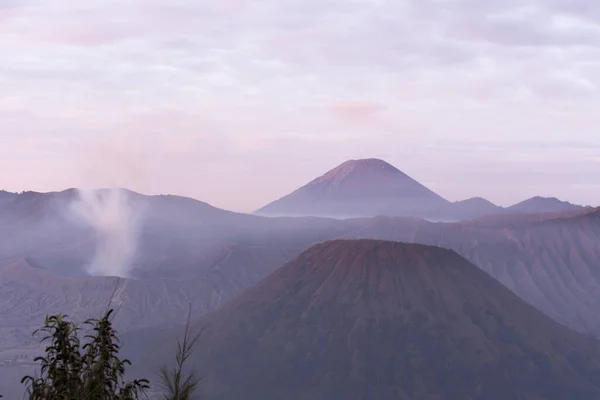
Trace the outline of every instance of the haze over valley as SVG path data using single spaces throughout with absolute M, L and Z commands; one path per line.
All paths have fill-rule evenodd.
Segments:
M 438 247 L 409 247 L 416 257 L 424 256 L 441 247 L 453 251 L 436 255 L 435 268 L 448 269 L 446 258 L 464 257 L 461 262 L 498 280 L 492 285 L 505 286 L 530 305 L 511 302 L 502 308 L 511 315 L 532 306 L 571 330 L 574 340 L 593 347 L 588 337 L 600 335 L 600 209 L 578 206 L 552 198 L 535 197 L 510 207 L 476 207 L 488 203 L 477 199 L 462 204 L 447 201 L 381 160 L 351 160 L 308 185 L 322 188 L 303 195 L 304 187 L 291 194 L 290 208 L 280 213 L 305 217 L 266 217 L 264 209 L 253 215 L 230 212 L 193 199 L 176 196 L 148 196 L 124 189 L 81 190 L 69 189 L 61 192 L 6 194 L 0 209 L 0 231 L 3 239 L 0 251 L 0 281 L 1 355 L 10 360 L 16 354 L 33 357 L 41 348 L 30 334 L 48 314 L 64 313 L 81 321 L 101 314 L 110 300 L 118 310 L 114 318 L 115 327 L 124 335 L 124 352 L 143 365 L 159 365 L 161 357 L 146 362 L 137 337 L 145 337 L 145 345 L 177 338 L 177 327 L 184 323 L 190 303 L 197 326 L 211 323 L 201 317 L 222 308 L 219 315 L 229 315 L 248 293 L 303 286 L 276 278 L 280 267 L 297 259 L 298 255 L 319 243 L 346 244 L 353 251 L 335 264 L 343 268 L 357 261 L 366 272 L 346 278 L 352 286 L 363 287 L 372 267 L 370 242 L 365 242 L 364 253 L 350 240 L 367 239 L 421 244 Z M 334 382 L 310 385 L 311 380 L 286 384 L 292 377 L 282 378 L 275 386 L 250 394 L 239 381 L 206 383 L 206 394 L 221 399 L 248 392 L 249 398 L 278 398 L 295 393 L 326 398 L 339 390 L 345 397 L 352 386 L 343 389 Z M 356 393 L 384 398 L 435 396 L 416 387 L 406 393 L 402 383 L 389 381 L 389 388 L 376 393 L 369 383 Z M 417 293 L 410 304 L 429 301 L 427 296 L 447 296 L 436 281 L 427 281 L 426 295 Z M 353 305 L 353 295 L 337 285 L 346 284 L 333 276 L 322 279 Z M 321 205 L 345 214 L 345 218 L 324 218 L 322 209 L 293 209 L 307 205 Z M 431 268 L 430 262 L 423 260 L 423 266 L 410 267 L 401 259 L 392 266 L 385 260 L 372 262 L 391 268 Z M 273 354 L 274 359 L 265 359 L 261 369 L 287 362 L 287 356 Z M 293 340 L 289 334 L 301 328 L 304 318 L 292 317 L 300 325 L 268 343 Z M 439 218 L 463 220 L 452 222 L 432 222 L 424 218 L 427 212 L 436 212 Z M 380 296 L 375 284 L 359 290 L 360 296 Z M 339 373 L 344 359 L 330 354 L 332 365 L 332 373 Z M 407 297 L 406 287 L 389 287 L 393 296 Z M 199 366 L 212 370 L 210 356 L 198 358 Z M 395 313 L 395 301 L 381 299 L 383 308 Z M 310 303 L 325 301 L 320 290 L 310 295 Z M 219 348 L 206 337 L 199 343 L 207 349 Z M 473 302 L 467 299 L 458 301 L 456 313 Z M 320 332 L 307 333 L 307 339 L 318 340 Z M 523 340 L 538 340 L 538 334 L 528 333 Z M 469 275 L 451 284 L 467 285 Z M 531 329 L 512 321 L 518 331 Z M 568 391 L 581 384 L 565 382 Z M 223 355 L 228 359 L 242 359 L 241 355 Z M 381 277 L 381 284 L 391 284 L 390 278 Z M 409 364 L 388 368 L 412 369 Z M 355 368 L 373 368 L 361 362 Z M 434 302 L 427 311 L 437 313 Z M 433 199 L 433 203 L 422 201 L 421 196 Z M 235 369 L 225 373 L 235 379 Z M 523 391 L 543 389 L 524 386 Z M 16 368 L 28 369 L 30 364 L 25 363 Z M 321 277 L 309 280 L 319 285 Z M 372 319 L 368 306 L 363 312 Z M 457 329 L 466 329 L 459 320 Z M 359 351 L 370 354 L 368 347 Z

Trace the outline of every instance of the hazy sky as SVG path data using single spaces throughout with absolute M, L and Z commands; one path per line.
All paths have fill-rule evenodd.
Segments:
M 174 193 L 192 196 L 224 208 L 249 211 L 285 194 L 348 158 L 381 157 L 448 199 L 457 200 L 479 195 L 503 205 L 535 195 L 554 195 L 573 202 L 600 205 L 600 2 L 596 0 L 408 0 L 117 0 L 53 1 L 0 0 L 0 188 L 51 190 L 75 186 L 125 186 L 148 193 Z

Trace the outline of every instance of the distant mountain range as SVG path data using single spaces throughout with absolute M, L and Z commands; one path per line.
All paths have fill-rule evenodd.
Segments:
M 396 216 L 413 217 L 444 221 L 457 221 L 504 213 L 542 213 L 584 209 L 585 207 L 560 200 L 554 197 L 544 197 L 536 196 L 508 207 L 501 207 L 484 198 L 478 197 L 452 202 L 445 199 L 387 162 L 374 158 L 347 161 L 282 198 L 272 202 L 254 212 L 257 216 L 280 217 L 305 217 L 348 218 L 383 216 Z M 203 216 L 210 218 L 227 215 L 245 215 L 219 209 L 205 203 L 185 197 L 165 195 L 161 196 L 143 196 L 131 191 L 126 191 L 139 202 L 151 201 L 154 208 L 166 207 L 171 210 L 176 210 L 176 204 L 181 206 L 180 214 L 187 218 L 188 207 L 203 208 Z M 42 204 L 44 198 L 55 200 L 59 198 L 68 199 L 75 193 L 75 189 L 69 189 L 62 192 L 43 193 L 25 192 L 18 194 L 0 190 L 0 219 L 3 207 L 9 207 L 12 202 L 23 205 L 25 199 Z
M 228 212 L 195 200 L 173 196 L 145 196 L 127 191 L 132 205 L 146 209 L 139 233 L 136 256 L 132 263 L 131 278 L 140 281 L 133 286 L 154 280 L 189 281 L 206 286 L 201 296 L 177 288 L 163 290 L 161 296 L 168 296 L 181 307 L 179 314 L 170 311 L 162 313 L 148 305 L 136 313 L 152 312 L 169 322 L 173 316 L 181 316 L 189 299 L 194 299 L 195 308 L 200 315 L 217 307 L 316 242 L 339 238 L 388 240 L 428 244 L 453 249 L 489 273 L 529 302 L 561 322 L 581 330 L 600 333 L 600 275 L 597 262 L 600 252 L 600 222 L 591 209 L 576 209 L 554 213 L 522 214 L 498 214 L 459 223 L 434 223 L 419 219 L 386 217 L 340 220 L 320 218 L 269 218 Z M 54 299 L 69 298 L 49 286 L 37 286 L 32 282 L 54 279 L 58 282 L 65 277 L 66 292 L 74 277 L 90 279 L 85 268 L 92 258 L 97 238 L 93 231 L 77 223 L 63 211 L 77 192 L 70 190 L 56 193 L 22 193 L 0 209 L 0 292 L 6 307 L 0 307 L 0 318 L 21 317 L 20 307 L 35 307 L 41 315 L 52 310 Z M 67 302 L 83 313 L 87 303 Z M 115 279 L 95 276 L 94 281 L 105 280 L 110 287 Z M 31 315 L 22 321 L 27 326 L 40 316 Z M 48 303 L 34 301 L 39 288 L 39 298 L 46 298 Z M 127 323 L 126 328 L 140 327 L 138 323 Z M 19 274 L 21 269 L 29 272 Z
M 194 355 L 198 373 L 202 378 L 202 391 L 205 398 L 262 400 L 289 399 L 377 399 L 384 400 L 443 399 L 591 399 L 600 397 L 600 346 L 595 340 L 565 328 L 524 302 L 494 279 L 452 251 L 429 246 L 368 240 L 327 242 L 312 247 L 219 310 L 198 322 L 195 329 L 204 329 Z M 160 365 L 170 360 L 173 348 L 163 332 L 145 331 L 129 337 L 130 352 L 139 350 L 137 366 Z M 157 350 L 145 357 L 147 347 Z
M 440 220 L 462 220 L 500 213 L 528 213 L 551 212 L 584 208 L 553 198 L 535 197 L 510 207 L 505 208 L 498 206 L 483 198 L 473 198 L 456 202 L 450 202 L 383 160 L 375 159 L 364 159 L 347 161 L 290 194 L 257 210 L 254 214 L 268 216 L 315 216 L 341 218 L 381 216 L 406 216 Z
M 339 219 L 309 217 L 297 218 L 272 218 L 229 212 L 192 199 L 175 196 L 146 196 L 130 191 L 124 191 L 131 207 L 144 210 L 137 238 L 137 250 L 129 278 L 121 279 L 116 323 L 120 332 L 126 334 L 141 329 L 165 329 L 184 320 L 188 305 L 193 304 L 194 319 L 218 309 L 313 245 L 335 239 L 372 239 L 426 244 L 453 250 L 495 278 L 527 302 L 561 323 L 581 331 L 598 335 L 600 329 L 600 209 L 572 208 L 556 212 L 532 213 L 497 213 L 456 223 L 437 223 L 417 218 L 387 216 Z M 0 325 L 0 359 L 8 350 L 35 352 L 30 334 L 42 321 L 45 314 L 61 311 L 80 319 L 95 315 L 104 308 L 117 282 L 115 277 L 92 277 L 85 271 L 99 239 L 96 233 L 73 218 L 68 211 L 70 203 L 79 196 L 76 190 L 51 193 L 27 192 L 12 196 L 0 206 L 0 320 L 7 322 Z M 484 199 L 473 199 L 459 203 L 465 208 L 490 207 Z M 0 373 L 0 388 L 5 383 Z

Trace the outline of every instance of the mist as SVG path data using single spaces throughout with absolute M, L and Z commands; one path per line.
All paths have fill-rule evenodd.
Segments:
M 76 217 L 95 231 L 96 237 L 96 246 L 92 260 L 85 268 L 90 275 L 99 276 L 106 276 L 129 277 L 137 252 L 139 237 L 139 231 L 142 214 L 141 210 L 133 206 L 127 191 L 120 189 L 90 190 L 79 189 L 77 198 L 70 204 L 70 209 Z

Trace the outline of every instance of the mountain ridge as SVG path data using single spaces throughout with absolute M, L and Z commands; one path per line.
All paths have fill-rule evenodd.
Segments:
M 271 217 L 304 217 L 308 216 L 319 217 L 346 218 L 372 217 L 380 215 L 413 217 L 445 221 L 467 220 L 495 214 L 508 213 L 530 213 L 553 212 L 580 209 L 584 207 L 556 199 L 537 196 L 507 207 L 501 207 L 481 197 L 477 197 L 451 202 L 434 192 L 394 166 L 383 160 L 375 158 L 349 160 L 335 167 L 288 194 L 256 210 L 253 214 Z
M 573 210 L 586 208 L 566 201 L 562 201 L 555 197 L 549 197 L 535 196 L 510 206 L 505 209 L 508 212 L 530 213 L 551 212 Z

